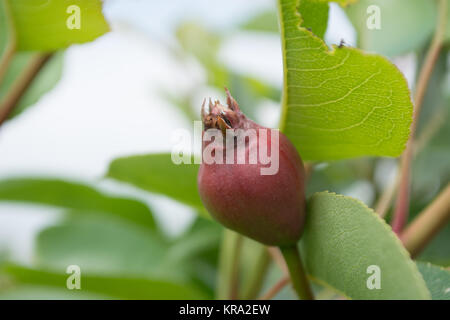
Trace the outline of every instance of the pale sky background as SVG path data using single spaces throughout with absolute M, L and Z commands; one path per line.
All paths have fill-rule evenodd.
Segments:
M 19 176 L 51 176 L 97 183 L 105 172 L 110 161 L 119 156 L 162 151 L 170 151 L 171 135 L 175 129 L 190 126 L 179 111 L 162 98 L 159 93 L 162 88 L 175 92 L 183 92 L 194 86 L 204 83 L 205 72 L 195 63 L 182 63 L 170 55 L 167 44 L 174 44 L 173 32 L 177 24 L 184 20 L 196 20 L 214 29 L 223 29 L 235 25 L 261 10 L 274 7 L 275 2 L 271 0 L 229 0 L 225 1 L 195 0 L 189 1 L 105 0 L 104 13 L 113 31 L 91 43 L 72 46 L 66 52 L 62 79 L 53 90 L 41 98 L 39 102 L 17 118 L 0 127 L 0 178 Z M 247 33 L 240 33 L 232 36 L 222 49 L 221 57 L 231 68 L 255 75 L 276 84 L 281 85 L 282 73 L 281 51 L 279 40 L 276 36 L 259 36 Z M 23 262 L 30 262 L 34 236 L 39 230 L 58 218 L 59 209 L 0 203 L 0 248 L 8 248 L 13 258 Z M 173 234 L 179 232 L 191 221 L 192 215 L 190 209 L 160 196 L 150 196 L 142 192 L 137 194 L 151 205 L 161 224 Z M 343 38 L 347 44 L 355 45 L 355 32 L 340 8 L 332 3 L 329 24 L 334 26 L 327 33 L 326 38 L 329 43 L 338 43 Z M 363 181 L 358 181 L 348 193 L 362 197 L 373 194 L 372 187 Z M 123 188 L 108 182 L 101 182 L 102 188 L 112 191 L 117 190 L 136 195 L 134 188 Z M 205 95 L 211 93 L 205 88 Z M 200 104 L 203 97 L 198 97 Z

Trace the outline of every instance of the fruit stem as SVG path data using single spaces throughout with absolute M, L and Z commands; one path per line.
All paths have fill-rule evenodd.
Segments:
M 280 250 L 286 262 L 289 272 L 291 279 L 292 284 L 294 289 L 301 300 L 314 300 L 310 285 L 305 272 L 297 245 L 285 247 L 280 247 Z

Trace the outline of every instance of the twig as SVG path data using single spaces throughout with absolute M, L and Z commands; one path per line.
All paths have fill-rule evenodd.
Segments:
M 280 251 L 279 248 L 275 247 L 267 247 L 268 252 L 272 259 L 275 263 L 281 270 L 285 275 L 288 275 L 289 273 L 287 266 L 284 260 L 283 256 Z
M 277 293 L 281 291 L 290 281 L 290 280 L 289 276 L 285 276 L 282 278 L 262 296 L 258 299 L 261 300 L 270 300 L 274 297 L 275 297 Z
M 439 232 L 439 230 L 449 222 L 450 218 L 450 184 L 448 184 L 445 189 L 441 192 L 433 202 L 425 208 L 405 230 L 401 235 L 401 238 L 406 248 L 410 253 L 412 257 L 417 256 L 431 239 L 435 235 Z
M 5 121 L 16 106 L 20 99 L 34 79 L 41 69 L 49 59 L 51 56 L 51 54 L 36 54 L 14 83 L 4 98 L 4 100 L 0 101 L 0 125 Z
M 377 203 L 375 207 L 375 212 L 377 212 L 378 213 L 380 217 L 384 218 L 389 210 L 399 184 L 399 176 L 398 173 L 395 179 L 389 186 L 385 188 Z
M 396 205 L 392 223 L 393 231 L 399 235 L 408 218 L 409 208 L 410 178 L 410 170 L 413 153 L 413 148 L 416 129 L 418 122 L 423 101 L 430 78 L 435 64 L 438 58 L 443 42 L 447 19 L 447 0 L 439 0 L 439 4 L 438 9 L 439 13 L 439 17 L 434 36 L 418 78 L 414 99 L 415 106 L 413 113 L 413 117 L 410 136 L 406 146 L 406 149 L 401 159 L 400 171 L 399 188 L 397 195 Z
M 304 181 L 305 185 L 306 185 L 310 178 L 314 170 L 315 163 L 311 162 L 305 162 L 304 167 L 305 173 L 305 177 Z
M 432 138 L 439 130 L 445 122 L 446 116 L 448 112 L 445 110 L 440 110 L 439 112 L 435 113 L 432 117 L 427 123 L 421 132 L 420 136 L 415 139 L 413 151 L 414 151 L 414 156 L 418 154 Z M 379 198 L 377 203 L 375 206 L 375 211 L 383 218 L 385 217 L 390 208 L 395 195 L 398 188 L 400 175 L 399 172 L 396 176 L 395 180 L 390 183 L 388 187 L 384 188 L 383 192 Z

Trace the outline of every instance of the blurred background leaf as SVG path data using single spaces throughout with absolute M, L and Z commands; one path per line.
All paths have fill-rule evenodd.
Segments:
M 424 278 L 425 281 L 432 295 L 432 300 L 450 300 L 450 271 L 440 267 L 427 263 L 418 262 L 417 265 Z
M 205 216 L 207 216 L 200 199 L 197 188 L 197 174 L 199 165 L 195 164 L 187 165 L 185 164 L 177 165 L 172 162 L 171 154 L 151 154 L 134 156 L 115 159 L 110 165 L 108 170 L 107 177 L 131 184 L 148 191 L 165 195 L 198 209 Z
M 240 28 L 247 31 L 270 32 L 274 33 L 278 33 L 279 31 L 277 17 L 277 12 L 273 10 L 269 10 L 258 13 L 240 25 Z
M 134 276 L 144 276 L 167 277 L 172 274 L 177 275 L 177 273 L 172 273 L 167 269 L 158 269 L 162 259 L 169 245 L 154 231 L 121 221 L 116 221 L 109 219 L 82 218 L 74 212 L 71 219 L 60 224 L 43 230 L 38 236 L 36 241 L 35 262 L 37 267 L 44 269 L 59 271 L 64 270 L 70 265 L 78 265 L 84 273 L 90 274 Z
M 40 205 L 48 205 L 77 210 L 78 214 L 89 215 L 94 212 L 111 214 L 120 218 L 151 229 L 155 229 L 155 223 L 152 214 L 147 206 L 136 200 L 128 198 L 123 198 L 106 195 L 91 187 L 80 183 L 69 182 L 58 179 L 28 178 L 16 178 L 0 181 L 0 201 L 11 201 L 25 203 L 32 203 Z
M 7 0 L 1 0 L 0 3 L 0 83 L 1 85 L 3 75 L 6 70 L 6 66 L 14 51 L 16 43 L 15 38 L 15 32 L 14 28 L 11 14 L 9 6 Z
M 435 22 L 437 18 L 435 1 L 426 0 L 361 0 L 345 8 L 346 12 L 357 32 L 358 36 L 358 47 L 366 51 L 374 52 L 392 57 L 404 54 L 421 48 L 430 39 L 435 26 Z M 380 10 L 381 29 L 369 29 L 367 26 L 367 20 L 374 12 L 367 13 L 368 8 L 372 5 L 378 6 Z

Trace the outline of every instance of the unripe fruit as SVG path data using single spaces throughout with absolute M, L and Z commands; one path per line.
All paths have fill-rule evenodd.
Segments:
M 217 101 L 213 104 L 209 102 L 209 113 L 205 112 L 203 104 L 202 109 L 202 118 L 204 126 L 204 133 L 210 129 L 219 129 L 225 137 L 227 128 L 232 130 L 241 129 L 241 134 L 251 129 L 257 132 L 258 139 L 249 139 L 243 144 L 236 143 L 236 137 L 233 145 L 234 159 L 233 163 L 225 163 L 226 156 L 230 151 L 226 144 L 214 144 L 212 149 L 209 144 L 213 141 L 203 142 L 203 150 L 208 147 L 215 153 L 223 154 L 224 163 L 207 163 L 203 160 L 198 174 L 198 188 L 202 202 L 211 215 L 226 227 L 264 244 L 275 246 L 288 246 L 296 243 L 300 238 L 303 228 L 305 216 L 304 171 L 301 159 L 296 149 L 283 133 L 278 133 L 278 142 L 273 139 L 272 130 L 261 126 L 250 120 L 241 112 L 237 103 L 226 89 L 228 106 L 223 106 Z M 266 129 L 267 145 L 265 150 L 270 151 L 273 143 L 278 147 L 274 149 L 278 154 L 278 170 L 275 174 L 263 175 L 260 170 L 271 165 L 261 163 L 260 158 L 253 164 L 249 163 L 251 153 L 261 149 L 259 136 L 263 133 L 260 129 Z M 247 159 L 244 164 L 237 162 L 237 153 L 244 151 Z

